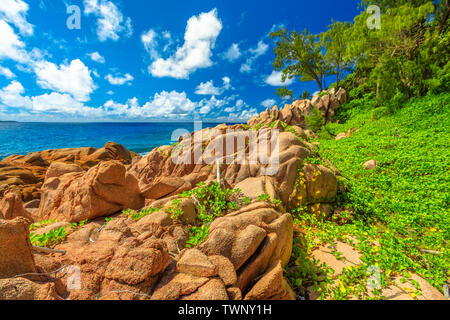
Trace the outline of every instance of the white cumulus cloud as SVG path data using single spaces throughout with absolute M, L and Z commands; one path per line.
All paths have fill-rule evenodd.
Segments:
M 124 74 L 126 75 L 120 76 L 114 76 L 110 74 L 108 74 L 105 78 L 110 84 L 115 85 L 122 85 L 126 83 L 130 82 L 134 80 L 134 77 L 128 73 Z
M 165 31 L 161 33 L 157 33 L 154 29 L 150 29 L 141 35 L 141 40 L 146 50 L 149 54 L 152 61 L 159 59 L 161 56 L 158 50 L 161 46 L 163 52 L 167 52 L 174 42 L 173 41 L 172 36 L 169 31 Z
M 241 73 L 247 73 L 251 72 L 253 64 L 258 58 L 266 53 L 269 47 L 268 45 L 261 40 L 260 40 L 256 46 L 257 47 L 251 48 L 249 49 L 247 53 L 248 56 L 245 63 L 242 64 L 240 70 Z
M 9 79 L 14 78 L 15 76 L 15 75 L 10 69 L 6 67 L 0 66 L 0 75 L 2 75 Z
M 29 59 L 29 55 L 25 50 L 25 44 L 19 38 L 9 24 L 2 20 L 0 20 L 0 60 L 5 59 L 11 59 L 15 61 L 23 63 Z
M 0 90 L 0 99 L 1 103 L 7 106 L 14 107 L 20 107 L 31 108 L 31 99 L 27 98 L 21 96 L 25 91 L 21 83 L 17 81 L 12 81 L 9 85 L 5 87 Z
M 21 34 L 29 35 L 33 35 L 33 25 L 32 25 L 26 21 L 26 15 L 29 8 L 27 3 L 21 0 L 0 0 L 0 18 L 6 21 L 15 25 L 19 30 Z
M 197 104 L 188 99 L 185 92 L 170 91 L 172 92 L 163 91 L 159 93 L 155 93 L 151 99 L 141 106 L 136 98 L 129 99 L 125 104 L 118 103 L 112 100 L 107 101 L 103 106 L 104 109 L 107 114 L 120 116 L 130 118 L 145 118 L 168 119 L 180 119 L 189 116 L 194 111 L 197 106 Z
M 276 100 L 272 99 L 267 99 L 263 101 L 262 100 L 261 105 L 264 106 L 266 108 L 271 108 L 276 104 Z
M 125 19 L 121 12 L 113 2 L 104 0 L 84 0 L 84 7 L 85 5 L 84 13 L 87 15 L 94 14 L 97 18 L 97 34 L 100 41 L 105 41 L 109 39 L 116 41 L 120 38 L 120 34 L 125 34 L 125 36 L 132 36 L 133 30 L 130 17 Z
M 222 58 L 229 61 L 230 63 L 234 62 L 242 56 L 239 46 L 237 43 L 233 43 L 229 48 L 229 49 L 222 54 Z
M 34 70 L 37 76 L 37 83 L 43 88 L 57 91 L 63 93 L 67 93 L 73 96 L 76 100 L 83 101 L 88 101 L 91 93 L 96 89 L 96 87 L 91 77 L 89 70 L 80 59 L 75 59 L 70 62 L 70 64 L 62 64 L 59 66 L 53 63 L 46 61 L 40 61 L 35 63 Z
M 179 79 L 187 79 L 191 73 L 200 68 L 205 68 L 209 67 L 214 63 L 211 61 L 212 51 L 215 45 L 215 42 L 222 28 L 222 24 L 217 15 L 217 10 L 214 9 L 209 12 L 203 13 L 197 16 L 193 16 L 188 20 L 184 37 L 184 44 L 180 47 L 178 47 L 175 53 L 167 59 L 159 58 L 152 62 L 149 68 L 149 72 L 156 77 L 171 77 Z
M 286 78 L 285 82 L 282 82 L 282 77 L 281 79 L 282 72 L 280 71 L 274 71 L 265 79 L 265 83 L 272 86 L 286 86 L 290 85 L 294 82 L 294 78 L 290 79 Z
M 105 58 L 102 56 L 97 52 L 91 52 L 93 53 L 89 53 L 88 56 L 94 61 L 100 63 L 105 63 Z
M 141 35 L 141 40 L 145 48 L 149 53 L 151 58 L 155 60 L 159 58 L 160 56 L 157 50 L 157 46 L 158 44 L 157 40 L 158 34 L 152 29 L 151 29 Z
M 232 88 L 231 85 L 231 79 L 228 77 L 223 77 L 222 79 L 223 83 L 222 87 L 215 87 L 213 81 L 214 80 L 212 80 L 205 82 L 200 83 L 197 87 L 195 93 L 199 95 L 220 95 L 226 91 Z

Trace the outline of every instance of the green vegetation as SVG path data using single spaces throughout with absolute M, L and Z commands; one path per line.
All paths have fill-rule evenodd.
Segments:
M 323 48 L 320 42 L 320 36 L 309 33 L 306 29 L 301 33 L 294 31 L 288 32 L 283 28 L 269 34 L 271 38 L 277 38 L 276 42 L 276 46 L 274 50 L 276 57 L 273 63 L 273 67 L 277 70 L 282 69 L 282 83 L 287 79 L 291 79 L 298 76 L 301 81 L 315 81 L 321 91 L 326 87 L 325 82 L 325 78 L 330 72 L 323 53 Z M 284 89 L 276 91 L 278 95 L 287 95 Z
M 156 208 L 151 207 L 138 211 L 130 209 L 124 210 L 123 209 L 122 214 L 134 220 L 135 221 L 137 221 L 146 216 L 159 211 L 162 209 L 160 208 Z
M 302 99 L 304 100 L 306 99 L 310 99 L 311 95 L 307 90 L 305 90 L 302 95 Z
M 114 218 L 110 217 L 106 217 L 108 218 L 105 218 L 104 226 L 105 226 Z
M 258 201 L 265 202 L 270 202 L 270 196 L 267 194 L 262 194 L 258 196 Z
M 205 240 L 208 236 L 210 225 L 216 218 L 222 216 L 228 212 L 237 209 L 239 205 L 244 205 L 250 203 L 250 198 L 239 199 L 240 190 L 236 189 L 223 189 L 217 182 L 213 182 L 207 185 L 201 181 L 194 189 L 181 193 L 179 199 L 174 199 L 168 207 L 160 208 L 156 208 L 150 207 L 139 211 L 128 209 L 123 211 L 123 215 L 127 216 L 135 221 L 137 221 L 143 217 L 159 211 L 163 211 L 170 215 L 173 220 L 177 220 L 182 216 L 183 210 L 179 207 L 183 198 L 190 198 L 194 200 L 197 211 L 197 218 L 198 222 L 194 225 L 189 226 L 189 238 L 187 242 L 187 247 L 191 248 L 196 246 Z
M 318 131 L 321 128 L 325 121 L 325 119 L 317 108 L 313 107 L 310 115 L 309 116 L 305 116 L 305 121 L 309 128 L 314 131 Z
M 324 77 L 335 74 L 337 80 L 331 87 L 344 87 L 350 96 L 350 102 L 340 107 L 335 116 L 339 123 L 326 123 L 316 108 L 305 120 L 309 127 L 319 135 L 320 153 L 308 158 L 306 162 L 326 164 L 325 157 L 341 172 L 344 178 L 339 178 L 340 190 L 332 219 L 326 219 L 319 206 L 299 207 L 291 211 L 295 222 L 294 250 L 287 272 L 291 285 L 299 292 L 310 286 L 324 298 L 345 299 L 351 297 L 382 299 L 380 290 L 367 291 L 368 269 L 374 266 L 381 270 L 381 285 L 387 286 L 398 276 L 404 282 L 413 271 L 441 291 L 450 275 L 449 232 L 450 218 L 449 214 L 450 156 L 449 148 L 450 62 L 450 43 L 449 22 L 450 4 L 448 0 L 362 0 L 362 13 L 351 23 L 333 22 L 323 34 L 314 35 L 305 30 L 301 34 L 281 28 L 269 35 L 276 40 L 274 70 L 282 70 L 282 81 L 296 77 L 303 81 L 316 81 L 321 97 L 327 88 Z M 359 267 L 347 268 L 338 276 L 334 276 L 331 269 L 310 259 L 312 251 L 320 245 L 329 246 L 338 259 L 342 257 L 335 249 L 338 240 L 356 247 L 363 255 Z M 376 160 L 379 166 L 373 170 L 366 170 L 361 164 L 372 159 Z M 371 5 L 377 5 L 381 12 L 381 20 L 366 10 Z M 408 293 L 414 298 L 421 292 L 417 282 L 409 280 L 417 287 Z M 293 96 L 293 92 L 283 87 L 276 94 Z M 335 142 L 334 137 L 343 132 L 351 135 Z
M 305 30 L 300 34 L 295 31 L 288 32 L 283 27 L 269 35 L 277 41 L 274 51 L 276 57 L 273 63 L 274 70 L 282 70 L 282 81 L 296 77 L 303 81 L 316 81 L 319 91 L 326 90 L 325 76 L 336 75 L 335 87 L 342 86 L 356 98 L 362 98 L 365 93 L 375 92 L 378 106 L 387 103 L 392 106 L 404 104 L 411 97 L 425 95 L 429 92 L 436 94 L 450 91 L 450 35 L 448 31 L 450 6 L 448 0 L 418 0 L 414 1 L 404 0 L 399 1 L 389 0 L 363 0 L 362 4 L 362 13 L 354 18 L 353 23 L 333 22 L 324 33 L 314 35 Z M 369 5 L 377 5 L 381 11 L 380 27 L 368 27 L 368 22 L 374 19 L 372 13 L 365 12 Z M 284 96 L 292 96 L 292 91 L 284 87 L 277 90 L 277 94 Z
M 83 220 L 77 223 L 78 222 L 74 222 L 70 224 L 70 228 L 75 229 L 79 227 L 81 227 L 85 225 L 88 221 L 88 219 L 84 219 L 86 220 Z
M 239 196 L 240 190 L 236 189 L 223 189 L 216 181 L 208 185 L 202 182 L 197 185 L 197 188 L 181 193 L 182 197 L 195 199 L 196 206 L 198 211 L 198 219 L 199 223 L 195 226 L 191 226 L 189 232 L 190 236 L 187 242 L 187 247 L 191 248 L 196 246 L 205 240 L 208 236 L 210 225 L 217 217 L 221 217 L 228 212 L 237 209 L 238 207 Z
M 43 247 L 51 247 L 62 242 L 66 237 L 68 233 L 67 232 L 65 227 L 62 227 L 56 230 L 51 230 L 50 232 L 39 235 L 35 233 L 31 233 L 30 236 L 30 240 L 33 245 Z
M 336 117 L 345 123 L 328 125 L 319 132 L 320 153 L 338 168 L 346 180 L 340 181 L 348 191 L 339 195 L 337 206 L 343 210 L 330 221 L 312 214 L 308 208 L 301 207 L 292 211 L 296 226 L 293 254 L 288 269 L 288 278 L 295 289 L 312 285 L 322 294 L 321 298 L 346 299 L 351 295 L 367 298 L 366 282 L 369 275 L 365 272 L 371 266 L 377 266 L 381 271 L 381 282 L 383 286 L 390 285 L 394 276 L 400 276 L 404 279 L 410 278 L 410 271 L 418 274 L 441 291 L 450 275 L 450 249 L 449 244 L 450 224 L 448 187 L 450 183 L 450 152 L 448 146 L 450 135 L 448 124 L 450 120 L 450 94 L 441 94 L 412 99 L 401 108 L 386 106 L 391 112 L 380 112 L 374 117 L 376 99 L 370 96 L 351 102 L 340 109 Z M 312 250 L 321 244 L 333 247 L 337 240 L 348 243 L 358 249 L 363 255 L 360 267 L 346 269 L 333 283 L 331 270 L 324 265 L 320 266 L 309 258 Z M 351 128 L 360 128 L 349 137 L 336 142 L 329 133 L 347 132 Z M 361 164 L 370 159 L 375 159 L 379 165 L 375 170 L 367 170 Z M 373 290 L 373 298 L 383 298 L 378 290 Z M 420 287 L 409 293 L 413 298 L 419 294 Z
M 68 234 L 66 227 L 61 227 L 55 230 L 51 230 L 47 233 L 41 234 L 37 234 L 33 232 L 30 233 L 30 240 L 33 245 L 43 247 L 52 247 L 60 243 L 65 240 L 65 239 Z M 54 219 L 49 220 L 44 220 L 38 223 L 30 225 L 30 231 L 58 222 Z M 84 226 L 88 221 L 88 219 L 78 222 L 70 223 L 70 229 L 74 230 L 75 229 Z
M 54 219 L 49 219 L 51 220 L 43 220 L 37 223 L 34 223 L 30 225 L 30 231 L 32 231 L 39 228 L 43 227 L 47 225 L 52 224 L 58 222 Z

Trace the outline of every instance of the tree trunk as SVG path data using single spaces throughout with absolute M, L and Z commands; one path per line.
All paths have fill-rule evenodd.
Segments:
M 322 93 L 323 89 L 322 84 L 320 80 L 321 79 L 316 78 L 315 80 L 318 85 L 320 93 L 321 91 Z
M 338 66 L 337 74 L 337 78 L 336 89 L 340 88 L 339 87 L 340 81 L 340 77 L 341 69 L 339 65 Z

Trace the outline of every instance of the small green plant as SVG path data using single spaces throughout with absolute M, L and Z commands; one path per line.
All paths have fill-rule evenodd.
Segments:
M 32 231 L 47 225 L 52 224 L 57 222 L 56 219 L 51 219 L 49 220 L 43 220 L 37 223 L 34 223 L 30 225 L 30 231 Z
M 304 100 L 306 99 L 310 99 L 310 93 L 306 90 L 305 90 L 302 95 L 302 99 Z
M 31 233 L 30 236 L 30 240 L 33 245 L 43 247 L 51 247 L 60 243 L 65 239 L 68 233 L 67 232 L 65 228 L 66 227 L 62 227 L 56 230 L 51 230 L 50 232 L 40 235 L 35 233 Z
M 223 189 L 217 182 L 213 182 L 207 185 L 203 182 L 200 182 L 195 189 L 181 193 L 182 197 L 195 199 L 198 212 L 198 225 L 191 226 L 189 230 L 190 236 L 187 242 L 187 247 L 195 247 L 206 239 L 208 235 L 210 226 L 214 219 L 223 215 L 232 210 L 236 210 L 238 206 L 237 201 L 240 190 L 234 189 Z
M 77 223 L 77 222 L 70 223 L 70 227 L 71 229 L 75 229 L 83 226 L 88 222 L 88 219 L 84 219 L 86 220 L 83 220 Z
M 140 211 L 129 209 L 123 210 L 122 213 L 123 215 L 128 217 L 135 221 L 137 221 L 141 219 L 146 216 L 159 211 L 162 209 L 158 208 L 149 207 Z
M 272 203 L 277 207 L 283 206 L 281 205 L 283 204 L 281 200 L 277 199 L 273 199 Z
M 319 129 L 324 125 L 325 121 L 325 120 L 320 111 L 319 111 L 316 107 L 312 108 L 311 114 L 309 116 L 305 116 L 305 121 L 310 129 L 315 132 L 320 130 Z
M 186 247 L 191 248 L 195 247 L 206 239 L 208 235 L 209 231 L 210 222 L 206 223 L 208 224 L 204 224 L 198 227 L 196 226 L 191 226 L 189 232 L 190 230 L 190 236 L 186 244 Z
M 271 200 L 269 195 L 267 194 L 263 194 L 259 195 L 257 199 L 259 200 L 257 201 L 266 202 L 270 202 Z
M 112 217 L 108 217 L 106 218 L 105 219 L 104 226 L 105 226 L 112 220 L 114 219 Z
M 391 110 L 389 108 L 385 107 L 378 107 L 380 108 L 375 108 L 372 112 L 371 118 L 373 119 L 371 120 L 378 120 L 387 115 L 391 114 Z
M 170 215 L 171 219 L 176 220 L 183 214 L 183 211 L 179 206 L 182 200 L 180 199 L 175 199 L 177 200 L 173 200 L 171 204 L 165 211 L 166 213 Z

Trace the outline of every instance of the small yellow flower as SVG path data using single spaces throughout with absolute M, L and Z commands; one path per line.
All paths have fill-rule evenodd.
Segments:
M 341 292 L 344 293 L 345 293 L 345 288 L 342 282 L 340 282 L 339 287 Z

